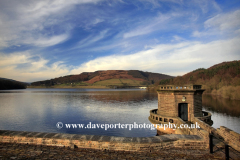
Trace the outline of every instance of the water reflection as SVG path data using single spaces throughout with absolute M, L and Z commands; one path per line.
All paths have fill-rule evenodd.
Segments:
M 218 112 L 216 113 L 221 113 L 235 117 L 240 117 L 240 101 L 238 100 L 231 100 L 223 98 L 216 96 L 207 95 L 203 95 L 203 103 L 202 103 L 204 108 L 207 109 L 213 113 Z
M 69 129 L 63 128 L 59 130 L 55 127 L 57 122 L 62 122 L 65 124 L 90 124 L 88 122 L 102 124 L 115 124 L 122 123 L 120 124 L 146 123 L 151 124 L 148 120 L 149 112 L 150 109 L 155 107 L 157 103 L 157 99 L 155 94 L 149 94 L 145 91 L 135 90 L 99 90 L 59 89 L 29 89 L 24 91 L 5 91 L 0 94 L 0 99 L 1 103 L 0 108 L 1 111 L 0 116 L 0 129 L 28 131 L 49 132 L 71 133 L 76 134 L 112 135 L 117 136 L 141 137 L 154 136 L 156 131 L 147 129 L 110 129 L 106 131 L 103 129 Z
M 208 95 L 203 95 L 203 110 L 205 110 L 211 113 L 212 113 L 213 126 L 214 128 L 218 128 L 221 126 L 225 126 L 234 131 L 240 133 L 240 101 L 236 100 L 232 100 L 226 99 L 219 97 Z
M 94 100 L 99 101 L 106 103 L 126 102 L 130 103 L 133 102 L 139 102 L 155 100 L 157 96 L 154 93 L 150 94 L 148 92 L 144 91 L 123 91 L 119 92 L 112 92 L 110 95 L 109 92 L 101 92 L 101 94 L 98 93 L 100 92 L 95 92 L 95 94 L 92 94 L 88 95 L 89 98 Z
M 123 89 L 119 90 L 109 89 L 28 89 L 24 90 L 0 91 L 0 129 L 24 131 L 49 132 L 65 133 L 80 134 L 121 136 L 130 137 L 146 137 L 156 135 L 156 130 L 144 129 L 134 129 L 130 130 L 126 129 L 110 129 L 106 131 L 103 129 L 68 129 L 64 128 L 60 129 L 56 129 L 56 123 L 60 122 L 73 124 L 77 123 L 86 125 L 90 122 L 95 123 L 125 124 L 142 123 L 152 124 L 148 120 L 149 112 L 151 109 L 158 108 L 157 93 L 151 93 L 141 90 Z M 240 110 L 238 101 L 233 101 L 205 95 L 203 97 L 203 106 L 205 110 L 209 111 L 213 114 L 212 118 L 214 122 L 213 127 L 218 128 L 220 125 L 224 125 L 240 133 L 240 129 L 239 125 L 240 119 Z

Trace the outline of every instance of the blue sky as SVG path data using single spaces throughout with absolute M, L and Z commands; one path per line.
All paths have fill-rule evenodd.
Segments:
M 182 75 L 198 68 L 207 68 L 215 64 L 225 61 L 240 60 L 240 0 L 221 0 L 217 1 L 211 0 L 97 0 L 41 0 L 37 1 L 27 0 L 0 0 L 0 77 L 29 82 L 48 79 L 71 74 L 79 74 L 83 72 L 90 72 L 98 70 L 139 70 L 166 74 L 174 76 Z

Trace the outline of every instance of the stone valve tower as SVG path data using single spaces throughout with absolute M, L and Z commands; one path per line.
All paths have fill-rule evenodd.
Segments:
M 183 85 L 179 86 L 173 85 L 160 85 L 157 90 L 158 96 L 158 109 L 154 109 L 150 111 L 149 121 L 154 124 L 160 125 L 169 124 L 169 125 L 174 124 L 178 126 L 185 124 L 189 125 L 193 124 L 195 117 L 201 120 L 210 125 L 212 125 L 211 114 L 202 110 L 202 95 L 204 91 L 201 87 L 201 85 Z M 158 134 L 187 134 L 186 129 L 173 128 L 157 128 L 156 126 Z

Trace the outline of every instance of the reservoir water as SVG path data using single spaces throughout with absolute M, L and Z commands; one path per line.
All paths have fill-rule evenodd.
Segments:
M 94 126 L 90 129 L 84 128 L 66 128 L 65 124 L 83 124 L 86 126 L 92 124 L 142 124 L 147 126 L 151 124 L 148 119 L 149 114 L 149 110 L 157 108 L 158 104 L 156 93 L 138 89 L 27 89 L 25 90 L 14 90 L 0 91 L 0 130 L 30 131 L 41 132 L 69 133 L 74 134 L 102 135 L 132 137 L 147 137 L 156 135 L 156 131 L 149 128 L 136 128 L 129 130 L 129 128 L 110 128 L 107 130 Z M 221 98 L 204 95 L 203 98 L 203 109 L 212 113 L 213 127 L 218 128 L 223 125 L 239 133 L 240 133 L 240 101 L 235 101 L 225 100 Z M 56 127 L 63 125 L 61 129 Z M 59 121 L 60 123 L 56 126 Z

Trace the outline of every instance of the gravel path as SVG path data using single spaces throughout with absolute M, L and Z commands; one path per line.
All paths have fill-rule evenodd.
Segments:
M 117 151 L 106 151 L 100 150 L 86 149 L 76 148 L 74 149 L 63 147 L 43 146 L 23 144 L 5 143 L 0 143 L 0 160 L 11 159 L 87 159 L 91 160 L 109 159 L 167 159 L 165 160 L 172 159 L 185 159 L 183 160 L 192 159 L 199 160 L 204 159 L 202 160 L 213 159 L 225 159 L 225 155 L 221 152 L 217 152 L 213 154 L 209 154 L 209 150 L 195 150 L 173 149 L 164 149 L 160 152 L 145 153 L 141 152 Z

